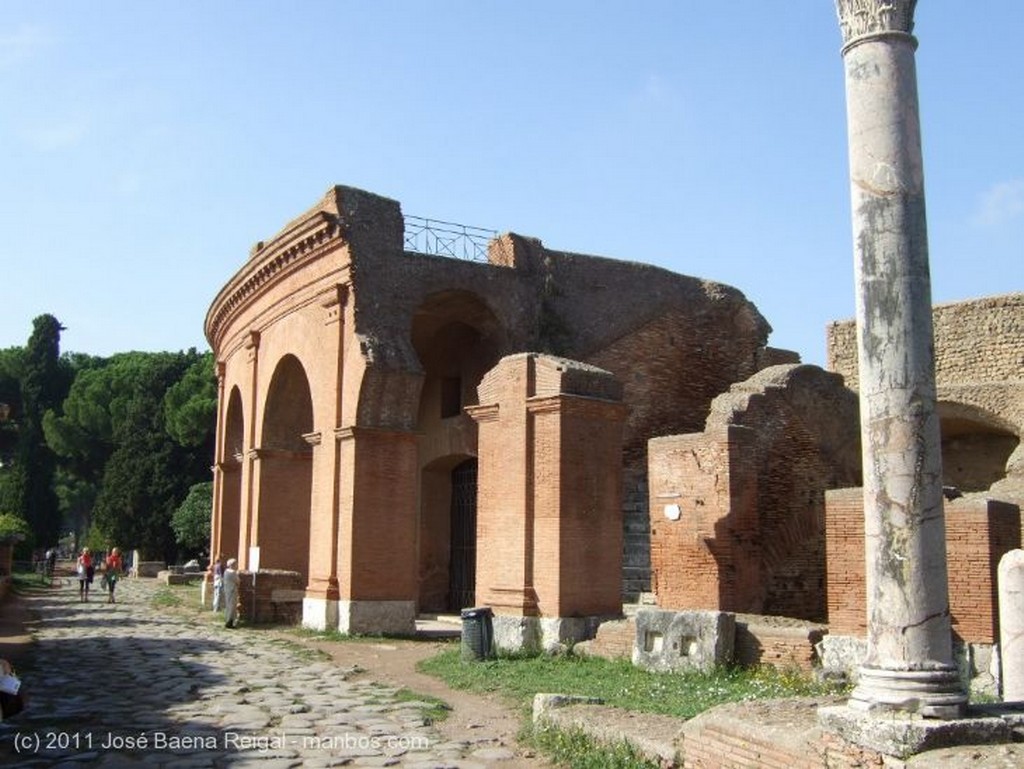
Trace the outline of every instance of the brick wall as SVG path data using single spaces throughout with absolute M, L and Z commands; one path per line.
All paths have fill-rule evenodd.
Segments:
M 621 610 L 622 534 L 621 505 L 621 442 L 625 408 L 615 399 L 620 389 L 608 372 L 574 362 L 531 353 L 504 358 L 482 381 L 479 390 L 481 405 L 469 410 L 479 424 L 480 468 L 478 491 L 477 601 L 494 607 L 498 614 L 558 617 L 616 614 Z
M 779 618 L 748 615 L 738 615 L 736 619 L 736 634 L 734 646 L 735 662 L 742 666 L 768 665 L 783 670 L 798 669 L 812 676 L 820 666 L 815 646 L 827 632 L 827 628 L 821 625 L 784 621 Z
M 356 600 L 416 600 L 418 593 L 416 546 L 417 457 L 415 435 L 411 433 L 355 429 L 350 440 L 343 441 L 344 454 L 351 452 L 351 465 L 352 509 L 361 512 L 350 519 L 351 548 L 346 554 L 347 562 L 339 564 L 339 571 L 348 571 L 349 593 L 341 597 Z
M 966 642 L 991 644 L 998 642 L 996 571 L 1000 557 L 1009 550 L 1021 547 L 1021 514 L 1017 506 L 978 497 L 955 500 L 945 504 L 946 532 L 950 603 L 954 633 Z M 828 561 L 828 621 L 831 634 L 863 637 L 866 633 L 866 597 L 864 583 L 864 527 L 862 489 L 843 489 L 826 492 L 826 545 Z
M 271 569 L 261 570 L 255 574 L 255 604 L 253 596 L 254 582 L 252 571 L 239 571 L 239 617 L 250 623 L 300 624 L 304 591 L 306 582 L 304 575 L 291 571 Z
M 311 486 L 312 482 L 312 454 L 308 452 L 290 452 L 260 449 L 259 468 L 259 500 L 256 544 L 260 545 L 260 565 L 269 568 L 297 571 L 308 579 Z
M 666 608 L 704 608 L 822 620 L 825 615 L 824 583 L 825 579 L 824 488 L 847 484 L 860 476 L 855 396 L 835 376 L 815 367 L 787 365 L 767 369 L 715 399 L 703 433 L 652 439 L 649 443 L 649 474 L 651 509 L 651 557 L 657 603 Z
M 949 562 L 949 584 L 953 630 L 964 641 L 974 643 L 997 643 L 999 639 L 997 577 L 998 563 L 1003 554 L 1021 546 L 1021 518 L 1019 509 L 1014 505 L 984 499 L 955 500 L 946 504 L 946 531 Z

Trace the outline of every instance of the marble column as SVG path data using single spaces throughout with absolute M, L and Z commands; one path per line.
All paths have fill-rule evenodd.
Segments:
M 857 318 L 864 483 L 868 631 L 867 652 L 849 706 L 856 709 L 905 711 L 929 717 L 950 718 L 962 715 L 967 701 L 953 658 L 945 542 L 939 421 L 936 408 L 934 353 L 922 159 L 915 62 L 916 39 L 911 35 L 916 0 L 836 0 L 843 37 L 857 295 Z
M 1003 700 L 1007 702 L 1024 702 L 1024 550 L 1016 549 L 1005 553 L 998 564 L 998 593 L 1000 636 L 1000 651 L 1002 662 L 1002 690 Z

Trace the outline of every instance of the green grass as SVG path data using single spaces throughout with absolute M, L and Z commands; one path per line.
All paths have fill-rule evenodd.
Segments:
M 154 594 L 151 600 L 151 604 L 155 607 L 164 608 L 176 608 L 188 606 L 187 596 L 179 588 L 182 586 L 162 586 Z
M 555 763 L 577 769 L 659 769 L 660 764 L 644 757 L 633 745 L 624 741 L 613 744 L 601 744 L 580 730 L 538 729 L 530 728 L 520 734 L 520 739 L 533 745 L 551 758 Z
M 427 703 L 425 707 L 419 707 L 427 723 L 431 724 L 446 720 L 452 708 L 441 699 L 428 695 L 423 695 L 404 687 L 394 693 L 392 699 L 397 702 Z
M 722 668 L 710 673 L 654 673 L 637 668 L 628 660 L 610 660 L 572 655 L 548 656 L 507 656 L 488 661 L 462 662 L 459 649 L 449 649 L 418 664 L 420 671 L 440 678 L 453 688 L 499 694 L 516 705 L 525 719 L 520 739 L 548 755 L 556 763 L 576 769 L 652 769 L 659 765 L 643 756 L 630 743 L 602 744 L 580 730 L 536 729 L 528 721 L 534 695 L 539 692 L 557 693 L 601 698 L 606 704 L 628 710 L 661 714 L 687 719 L 719 704 L 748 700 L 839 693 L 839 689 L 832 685 L 815 682 L 798 671 L 784 672 L 767 666 L 753 669 Z
M 709 674 L 693 673 L 652 673 L 633 666 L 628 660 L 611 661 L 599 658 L 570 655 L 552 656 L 508 657 L 487 661 L 466 663 L 461 661 L 459 651 L 453 649 L 421 662 L 419 668 L 424 672 L 441 678 L 452 687 L 480 692 L 497 692 L 512 700 L 525 710 L 531 706 L 534 694 L 540 692 L 559 693 L 602 698 L 606 704 L 630 710 L 690 718 L 718 704 L 747 700 L 838 693 L 834 686 L 818 683 L 795 672 L 781 672 L 769 667 L 752 669 L 722 668 Z

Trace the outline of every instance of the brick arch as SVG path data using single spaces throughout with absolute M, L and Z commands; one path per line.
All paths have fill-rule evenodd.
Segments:
M 221 486 L 221 499 L 217 551 L 226 558 L 238 558 L 240 549 L 242 482 L 242 461 L 244 445 L 244 410 L 240 388 L 236 385 L 231 388 L 226 410 L 221 462 L 222 473 Z
M 474 423 L 463 413 L 463 408 L 477 404 L 477 387 L 484 376 L 499 360 L 506 341 L 505 333 L 497 317 L 486 302 L 474 293 L 462 290 L 449 290 L 428 295 L 411 317 L 410 339 L 423 375 L 417 407 L 416 427 L 425 438 L 420 443 L 421 467 L 437 458 L 460 453 L 469 456 L 476 455 L 476 431 Z
M 944 484 L 958 488 L 962 492 L 983 492 L 1007 478 L 1016 457 L 1021 451 L 1021 427 L 1005 417 L 973 404 L 943 399 L 938 402 L 938 412 L 941 422 L 943 477 Z
M 267 392 L 263 413 L 260 442 L 260 448 L 306 452 L 310 446 L 301 437 L 313 431 L 313 404 L 309 382 L 305 369 L 297 357 L 286 353 L 276 364 Z
M 257 450 L 259 483 L 256 544 L 260 547 L 260 568 L 292 570 L 308 578 L 313 469 L 311 444 L 307 438 L 313 431 L 313 405 L 309 382 L 304 368 L 297 357 L 287 353 L 277 362 L 270 380 L 264 407 L 259 446 Z

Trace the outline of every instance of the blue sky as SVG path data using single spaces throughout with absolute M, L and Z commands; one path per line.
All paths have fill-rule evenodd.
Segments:
M 252 243 L 269 237 L 338 182 L 398 199 L 406 213 L 535 236 L 552 248 L 646 262 L 738 287 L 755 303 L 775 329 L 769 344 L 799 351 L 806 362 L 824 363 L 824 325 L 855 312 L 840 33 L 831 0 L 755 2 L 524 0 L 503 3 L 399 0 L 262 2 L 4 0 L 0 13 L 0 348 L 26 342 L 34 316 L 50 311 L 66 325 L 62 349 L 104 355 L 123 350 L 207 349 L 201 323 L 214 294 L 243 263 Z M 915 14 L 934 298 L 939 303 L 1024 289 L 1024 1 L 922 0 Z

